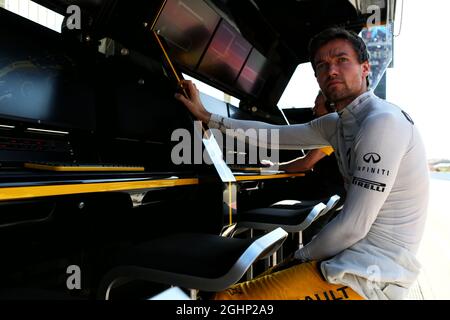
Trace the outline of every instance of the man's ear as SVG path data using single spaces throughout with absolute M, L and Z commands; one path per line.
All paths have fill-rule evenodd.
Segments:
M 366 60 L 366 61 L 362 63 L 362 75 L 365 80 L 368 75 L 369 75 L 370 71 L 370 65 L 368 60 Z

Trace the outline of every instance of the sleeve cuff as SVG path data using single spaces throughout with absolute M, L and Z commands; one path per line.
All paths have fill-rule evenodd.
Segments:
M 218 129 L 223 132 L 225 132 L 226 128 L 225 124 L 224 123 L 225 118 L 222 116 L 215 114 L 211 114 L 210 121 L 208 122 L 208 126 L 209 128 Z
M 326 147 L 320 148 L 320 151 L 327 155 L 328 156 L 330 156 L 334 151 L 335 150 L 331 147 L 330 146 Z

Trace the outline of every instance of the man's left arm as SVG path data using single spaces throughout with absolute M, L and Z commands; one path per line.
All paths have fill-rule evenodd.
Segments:
M 411 135 L 411 128 L 407 121 L 400 121 L 393 115 L 388 113 L 379 115 L 367 120 L 355 141 L 354 148 L 354 166 L 350 183 L 343 211 L 323 228 L 321 232 L 307 245 L 295 253 L 296 258 L 303 260 L 322 260 L 333 256 L 351 246 L 365 237 L 369 231 L 379 212 L 386 200 L 396 180 L 396 176 L 402 159 L 407 149 Z
M 306 156 L 284 163 L 279 164 L 279 170 L 287 172 L 303 172 L 307 171 L 312 170 L 316 163 L 325 157 L 330 155 L 333 153 L 333 149 L 330 147 L 323 147 L 325 148 L 309 150 Z

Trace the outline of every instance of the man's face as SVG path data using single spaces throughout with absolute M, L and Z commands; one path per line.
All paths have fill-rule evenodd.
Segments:
M 315 56 L 316 76 L 318 83 L 322 91 L 329 101 L 334 102 L 344 101 L 348 99 L 352 100 L 367 90 L 366 85 L 366 78 L 369 73 L 370 68 L 368 62 L 359 63 L 357 55 L 350 42 L 344 39 L 336 39 L 327 43 L 318 50 Z

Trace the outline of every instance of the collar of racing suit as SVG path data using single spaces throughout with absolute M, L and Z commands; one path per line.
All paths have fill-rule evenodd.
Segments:
M 375 97 L 375 96 L 372 90 L 368 90 L 356 98 L 349 104 L 345 108 L 338 112 L 339 117 L 342 125 L 347 126 L 345 125 L 350 125 L 356 122 L 359 123 L 359 119 L 364 118 L 365 111 L 368 111 L 364 107 L 371 98 Z
M 362 111 L 360 107 L 361 106 L 370 98 L 374 96 L 374 94 L 372 90 L 368 90 L 353 100 L 353 101 L 340 111 L 338 111 L 338 114 L 341 118 L 346 115 L 349 114 L 357 115 L 358 113 Z

